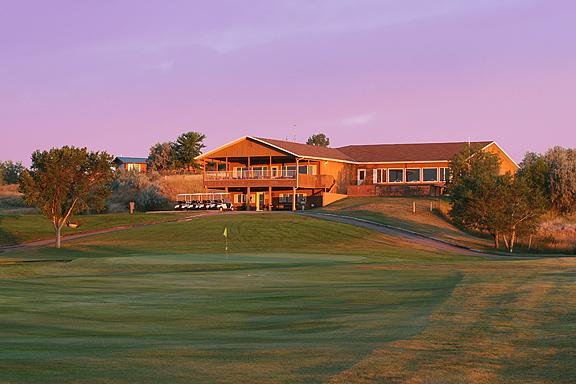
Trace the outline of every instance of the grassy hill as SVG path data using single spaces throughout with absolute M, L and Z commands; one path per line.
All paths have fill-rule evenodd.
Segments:
M 419 233 L 447 241 L 479 249 L 490 249 L 493 245 L 492 239 L 488 237 L 475 236 L 456 227 L 443 218 L 438 212 L 446 214 L 449 208 L 448 202 L 440 198 L 433 198 L 419 197 L 415 198 L 403 197 L 361 197 L 359 198 L 348 198 L 325 207 L 321 211 L 336 213 L 366 219 Z M 414 204 L 416 209 L 414 213 Z
M 573 293 L 575 259 L 519 260 L 495 260 L 441 254 L 366 229 L 284 213 L 219 215 L 128 230 L 69 242 L 62 251 L 48 248 L 0 254 L 4 264 L 35 258 L 46 262 L 0 265 L 0 382 L 53 383 L 320 383 L 412 382 L 431 383 L 571 383 L 576 374 L 576 297 Z M 230 254 L 224 252 L 223 228 L 228 227 Z M 49 260 L 70 259 L 69 263 Z

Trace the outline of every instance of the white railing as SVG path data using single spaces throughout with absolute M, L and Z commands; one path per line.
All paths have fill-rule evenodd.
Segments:
M 206 171 L 204 174 L 205 180 L 227 180 L 231 179 L 248 180 L 273 179 L 297 179 L 297 170 L 271 170 L 273 171 L 265 170 L 237 170 L 235 171 Z

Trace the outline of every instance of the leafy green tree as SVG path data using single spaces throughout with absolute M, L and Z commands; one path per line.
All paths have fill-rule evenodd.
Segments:
M 500 164 L 499 158 L 494 154 L 482 151 L 478 148 L 466 147 L 450 161 L 450 171 L 451 179 L 447 186 L 447 190 L 451 204 L 450 216 L 459 225 L 471 229 L 490 233 L 494 237 L 495 247 L 498 247 L 499 229 L 497 223 L 498 218 L 494 216 L 491 207 L 497 207 L 501 202 L 498 197 L 499 193 L 498 177 Z
M 172 170 L 176 169 L 176 162 L 173 148 L 172 143 L 157 143 L 150 148 L 150 152 L 148 158 L 148 165 L 150 170 L 154 171 L 163 172 Z
M 556 147 L 546 151 L 545 158 L 549 167 L 549 189 L 551 205 L 556 211 L 562 214 L 568 214 L 576 211 L 576 149 L 568 149 L 560 147 Z
M 194 159 L 201 154 L 202 150 L 205 146 L 203 142 L 206 137 L 204 134 L 191 131 L 180 135 L 174 143 L 172 143 L 172 147 L 176 161 L 181 167 L 188 170 L 200 168 Z
M 496 155 L 476 149 L 466 148 L 451 161 L 451 171 L 452 179 L 448 185 L 448 189 L 452 207 L 450 213 L 453 220 L 458 224 L 470 229 L 489 233 L 493 236 L 495 248 L 499 248 L 499 238 L 503 238 L 507 249 L 512 253 L 518 236 L 534 233 L 538 227 L 539 219 L 547 206 L 545 196 L 540 190 L 540 185 L 529 177 L 535 172 L 533 157 L 529 156 L 526 160 L 526 173 L 515 175 L 509 174 L 499 175 L 500 161 Z
M 314 134 L 308 138 L 306 144 L 311 145 L 313 145 L 323 147 L 327 147 L 330 145 L 330 141 L 328 137 L 323 133 L 317 133 L 319 134 Z
M 546 202 L 544 197 L 535 186 L 531 186 L 531 181 L 527 179 L 525 175 L 516 175 L 515 177 L 508 173 L 499 177 L 499 181 L 502 187 L 500 190 L 502 205 L 501 210 L 494 213 L 498 218 L 499 229 L 503 236 L 504 241 L 509 252 L 513 252 L 516 242 L 518 235 L 531 235 L 537 231 L 540 223 L 540 218 L 546 210 Z
M 530 188 L 532 193 L 537 195 L 537 199 L 547 208 L 551 207 L 550 183 L 550 165 L 545 156 L 535 153 L 527 152 L 519 165 L 519 169 L 517 174 L 526 184 Z
M 4 162 L 0 162 L 0 184 L 14 184 L 18 183 L 19 178 L 21 174 L 25 168 L 21 162 L 6 161 Z
M 98 210 L 103 208 L 105 199 L 110 194 L 110 184 L 113 174 L 110 164 L 112 158 L 107 152 L 90 152 L 85 148 L 78 148 L 65 146 L 61 148 L 54 148 L 48 151 L 35 151 L 32 155 L 32 165 L 30 170 L 23 170 L 20 180 L 20 190 L 24 195 L 24 200 L 27 204 L 38 207 L 41 212 L 51 220 L 54 229 L 56 240 L 56 247 L 60 249 L 61 229 L 73 214 L 92 207 Z

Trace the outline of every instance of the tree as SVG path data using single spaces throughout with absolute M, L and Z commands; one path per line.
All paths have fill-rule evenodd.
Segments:
M 150 152 L 148 158 L 148 165 L 150 170 L 160 172 L 174 170 L 176 167 L 176 161 L 174 157 L 174 153 L 172 143 L 165 142 L 167 143 L 157 143 L 150 148 Z
M 56 247 L 60 248 L 61 229 L 73 214 L 90 207 L 101 209 L 104 205 L 104 201 L 110 192 L 110 183 L 113 173 L 110 165 L 112 158 L 107 152 L 89 152 L 86 148 L 66 147 L 54 148 L 49 151 L 35 151 L 32 155 L 32 165 L 30 170 L 23 171 L 20 180 L 20 190 L 24 195 L 24 200 L 27 204 L 35 206 L 52 221 L 56 239 Z
M 21 162 L 4 161 L 6 162 L 0 162 L 0 184 L 14 184 L 18 183 L 20 175 L 25 168 Z
M 206 137 L 203 133 L 195 132 L 191 131 L 180 135 L 174 143 L 172 143 L 172 147 L 176 161 L 178 162 L 179 166 L 188 170 L 193 169 L 198 169 L 198 165 L 195 160 L 196 157 L 200 155 L 202 150 L 205 146 L 203 143 Z
M 306 143 L 306 144 L 311 145 L 322 147 L 327 147 L 330 145 L 330 141 L 328 137 L 323 133 L 318 133 L 320 134 L 314 134 L 310 137 L 308 139 Z
M 515 175 L 508 173 L 503 175 L 499 174 L 500 161 L 496 155 L 484 151 L 467 148 L 452 160 L 450 167 L 452 178 L 448 186 L 452 208 L 450 214 L 456 223 L 470 229 L 489 233 L 493 236 L 495 248 L 499 248 L 499 238 L 503 238 L 508 250 L 513 251 L 518 235 L 532 234 L 538 227 L 539 219 L 546 206 L 544 194 L 540 192 L 539 187 L 535 181 L 530 179 L 531 174 L 536 172 L 534 158 L 530 156 L 526 159 L 526 172 Z
M 556 211 L 562 214 L 567 214 L 576 211 L 576 150 L 559 147 L 555 147 L 546 152 L 545 157 L 549 167 L 549 189 L 551 205 Z
M 478 148 L 473 148 L 468 146 L 455 156 L 450 163 L 450 171 L 451 179 L 448 183 L 447 188 L 451 204 L 450 216 L 458 224 L 469 229 L 488 232 L 494 236 L 495 247 L 498 247 L 499 233 L 495 222 L 497 218 L 493 216 L 490 207 L 494 207 L 500 204 L 497 177 L 499 173 L 500 160 L 496 155 L 482 151 Z
M 543 199 L 547 205 L 551 205 L 550 194 L 550 165 L 545 156 L 527 151 L 521 163 L 519 164 L 518 177 L 522 178 L 529 188 L 531 188 L 533 193 L 538 194 L 540 199 Z

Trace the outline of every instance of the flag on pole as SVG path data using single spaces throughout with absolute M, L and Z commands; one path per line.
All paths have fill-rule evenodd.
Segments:
M 228 238 L 228 234 L 227 227 L 224 228 L 223 236 L 226 238 Z

